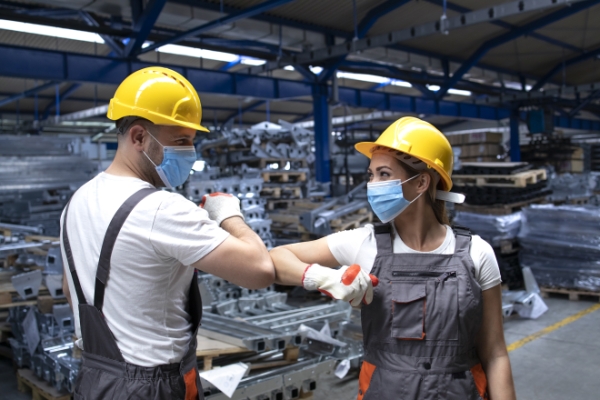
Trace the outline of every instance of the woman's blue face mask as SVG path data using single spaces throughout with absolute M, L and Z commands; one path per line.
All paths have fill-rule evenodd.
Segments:
M 163 159 L 160 165 L 156 165 L 144 151 L 146 156 L 155 167 L 156 171 L 166 187 L 171 188 L 182 185 L 187 179 L 194 164 L 197 160 L 196 150 L 194 146 L 163 146 L 148 130 L 147 132 L 163 149 Z
M 399 180 L 394 180 L 372 183 L 367 183 L 367 198 L 374 212 L 380 220 L 384 223 L 390 222 L 406 209 L 410 204 L 418 199 L 423 193 L 419 194 L 413 201 L 408 201 L 403 195 L 402 185 L 420 175 L 416 175 L 404 181 Z

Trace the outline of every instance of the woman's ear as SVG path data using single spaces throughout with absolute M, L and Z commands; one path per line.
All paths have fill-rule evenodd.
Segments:
M 428 191 L 429 187 L 430 186 L 432 182 L 430 174 L 426 173 L 422 173 L 416 178 L 417 184 L 417 193 L 422 193 Z

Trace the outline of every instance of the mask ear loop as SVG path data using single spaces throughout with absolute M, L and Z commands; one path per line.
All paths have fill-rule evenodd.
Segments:
M 151 138 L 152 137 L 162 148 L 163 146 L 163 154 L 164 152 L 164 148 L 165 146 L 161 143 L 152 135 L 148 129 L 145 129 L 145 130 Z M 150 158 L 145 151 L 142 151 L 143 153 L 148 159 L 155 167 L 158 167 Z

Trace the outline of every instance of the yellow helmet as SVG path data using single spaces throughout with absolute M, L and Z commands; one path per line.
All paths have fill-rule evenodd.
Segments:
M 170 69 L 161 67 L 149 67 L 137 71 L 128 76 L 119 86 L 110 102 L 107 113 L 107 117 L 112 120 L 118 120 L 124 117 L 135 116 L 144 118 L 158 125 L 174 125 L 201 131 L 208 132 L 206 128 L 201 125 L 202 111 L 200 99 L 196 91 L 189 81 L 178 73 Z
M 439 130 L 429 123 L 414 117 L 404 117 L 397 120 L 384 131 L 375 142 L 362 142 L 355 145 L 357 151 L 370 158 L 376 147 L 380 146 L 396 150 L 414 157 L 424 162 L 428 168 L 432 168 L 440 174 L 440 190 L 449 191 L 452 187 L 451 175 L 453 168 L 453 154 L 451 146 L 448 140 Z

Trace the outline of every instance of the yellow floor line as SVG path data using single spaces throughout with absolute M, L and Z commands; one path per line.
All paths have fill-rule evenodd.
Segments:
M 532 341 L 558 329 L 575 321 L 588 314 L 600 309 L 600 304 L 596 304 L 588 308 L 564 319 L 535 333 L 517 341 L 511 344 L 507 348 L 508 352 L 515 350 Z

